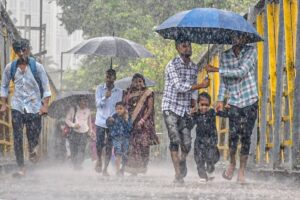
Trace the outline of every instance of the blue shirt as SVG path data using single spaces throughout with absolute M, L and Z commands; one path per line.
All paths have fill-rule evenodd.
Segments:
M 105 97 L 105 94 L 107 90 L 106 84 L 102 85 L 99 85 L 97 88 L 95 96 L 97 112 L 96 114 L 95 125 L 105 128 L 107 128 L 106 123 L 107 118 L 113 115 L 115 111 L 115 104 L 118 102 L 122 101 L 123 94 L 123 90 L 119 88 L 114 87 L 111 92 L 112 92 L 111 96 L 108 98 Z
M 24 72 L 18 67 L 14 79 L 14 93 L 11 100 L 11 105 L 12 109 L 20 111 L 22 114 L 26 110 L 27 113 L 38 113 L 42 105 L 41 100 L 42 102 L 39 86 L 34 77 L 33 73 L 32 73 L 29 65 L 27 65 Z M 49 81 L 46 73 L 44 68 L 41 63 L 36 62 L 37 74 L 41 81 L 44 92 L 42 97 L 45 98 L 51 96 Z M 5 68 L 2 76 L 1 93 L 1 97 L 8 97 L 9 93 L 9 85 L 11 78 L 11 73 L 10 75 L 11 67 L 11 62 Z
M 111 117 L 114 118 L 114 122 L 111 124 L 110 125 L 107 121 L 107 125 L 110 131 L 112 137 L 130 137 L 131 130 L 132 128 L 132 124 L 130 118 L 127 122 L 126 120 L 119 116 L 116 113 Z

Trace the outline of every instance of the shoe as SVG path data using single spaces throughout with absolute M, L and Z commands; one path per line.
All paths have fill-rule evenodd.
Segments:
M 182 178 L 186 177 L 187 173 L 187 169 L 186 160 L 181 161 L 179 163 L 179 167 L 180 173 Z
M 199 183 L 207 183 L 208 180 L 204 178 L 199 177 L 201 178 L 199 178 Z
M 228 171 L 228 169 L 223 171 L 222 176 L 223 178 L 227 180 L 231 180 L 233 178 L 234 174 L 235 168 L 234 168 L 231 173 L 232 174 L 228 174 L 229 169 Z
M 213 173 L 215 169 L 214 165 L 210 164 L 208 164 L 207 163 L 206 170 L 209 174 Z
M 208 177 L 206 172 L 205 169 L 201 168 L 197 168 L 199 177 L 201 179 L 205 179 L 203 180 L 208 181 Z

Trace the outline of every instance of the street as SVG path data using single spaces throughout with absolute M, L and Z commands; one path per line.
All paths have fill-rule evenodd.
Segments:
M 277 199 L 300 199 L 299 183 L 296 184 L 295 180 L 283 179 L 280 182 L 274 178 L 269 178 L 268 181 L 251 176 L 247 185 L 240 185 L 235 182 L 236 175 L 231 182 L 222 179 L 220 170 L 216 173 L 216 177 L 213 181 L 206 183 L 200 183 L 193 165 L 189 165 L 189 173 L 183 186 L 176 186 L 172 183 L 173 179 L 173 168 L 169 165 L 165 165 L 149 166 L 149 170 L 147 174 L 134 177 L 127 175 L 124 177 L 116 177 L 113 172 L 113 168 L 110 168 L 111 177 L 104 177 L 94 172 L 92 163 L 86 160 L 83 171 L 74 171 L 71 166 L 62 166 L 64 167 L 53 166 L 45 167 L 44 165 L 29 171 L 26 177 L 21 179 L 17 179 L 13 178 L 9 175 L 0 175 L 0 200 L 54 200 L 67 199 L 74 200 L 125 199 L 191 199 L 208 200 L 219 199 L 223 200 L 240 199 L 254 199 Z

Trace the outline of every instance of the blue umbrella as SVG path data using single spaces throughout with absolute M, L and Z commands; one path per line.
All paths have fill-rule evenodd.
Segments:
M 251 43 L 261 41 L 263 40 L 252 25 L 251 25 L 241 16 L 235 13 L 228 11 L 221 10 L 213 8 L 197 8 L 190 10 L 181 12 L 174 15 L 169 18 L 160 25 L 155 31 L 162 35 L 166 39 L 176 39 L 183 36 L 190 40 L 191 42 L 201 44 L 234 44 L 234 37 L 240 37 L 244 38 L 246 43 Z

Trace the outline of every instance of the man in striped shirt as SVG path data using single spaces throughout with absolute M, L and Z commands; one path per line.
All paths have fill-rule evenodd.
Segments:
M 173 164 L 175 171 L 175 183 L 183 183 L 183 178 L 187 175 L 186 158 L 191 148 L 191 132 L 188 127 L 188 123 L 190 120 L 190 113 L 193 102 L 197 99 L 198 91 L 199 89 L 208 87 L 209 83 L 208 79 L 197 85 L 198 66 L 191 61 L 190 57 L 192 53 L 191 43 L 185 38 L 179 38 L 175 43 L 179 55 L 168 63 L 165 70 L 165 84 L 162 105 L 163 114 L 167 129 L 170 141 L 169 147 Z M 180 156 L 178 152 L 180 146 L 181 152 Z
M 256 48 L 253 46 L 244 44 L 243 40 L 238 40 L 236 44 L 230 49 L 226 51 L 221 55 L 219 68 L 208 65 L 204 68 L 209 72 L 219 72 L 220 76 L 220 84 L 216 111 L 223 110 L 223 104 L 225 96 L 229 98 L 226 106 L 229 110 L 229 138 L 230 160 L 230 164 L 227 169 L 223 173 L 223 177 L 226 179 L 231 180 L 233 176 L 236 164 L 235 156 L 239 139 L 241 143 L 240 160 L 240 168 L 238 174 L 238 182 L 243 183 L 245 182 L 245 178 L 244 174 L 250 149 L 251 137 L 255 122 L 257 118 L 258 100 L 257 85 L 255 75 L 256 61 L 257 57 Z

